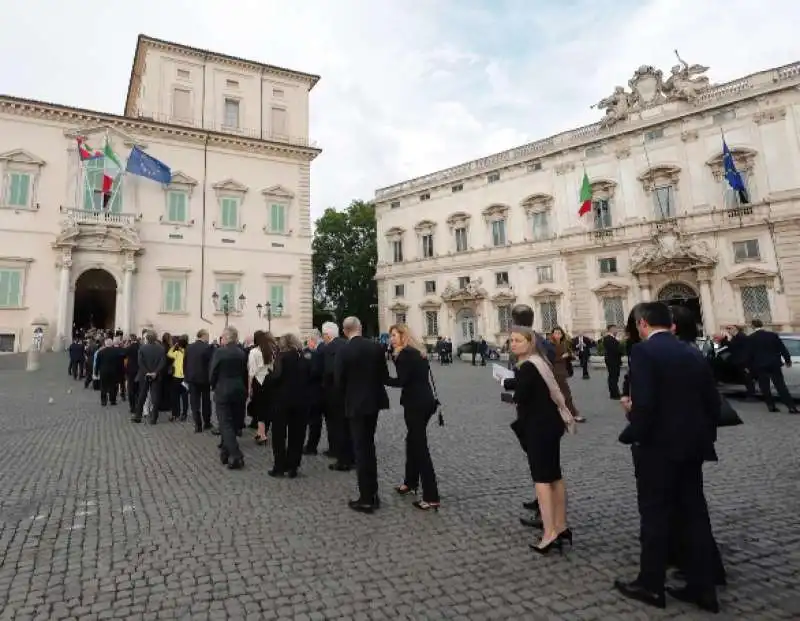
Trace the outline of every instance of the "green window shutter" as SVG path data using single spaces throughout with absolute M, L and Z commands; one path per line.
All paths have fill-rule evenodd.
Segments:
M 10 173 L 8 204 L 12 206 L 20 206 L 24 207 L 28 205 L 30 185 L 30 175 L 23 173 Z
M 9 297 L 10 275 L 10 271 L 4 270 L 0 272 L 0 307 L 9 307 Z
M 286 229 L 285 214 L 285 206 L 281 204 L 273 204 L 271 206 L 270 231 L 278 233 L 284 233 Z
M 273 309 L 273 310 L 277 310 L 278 305 L 284 305 L 284 289 L 283 285 L 270 285 L 270 303 Z
M 169 194 L 168 220 L 172 222 L 186 222 L 186 209 L 187 197 L 186 193 L 178 191 L 171 191 Z
M 183 311 L 183 285 L 184 283 L 178 280 L 170 280 L 165 283 L 165 295 L 164 310 L 167 312 L 179 312 Z
M 102 209 L 103 205 L 102 189 L 103 171 L 103 158 L 96 159 L 87 161 L 84 166 L 84 202 L 83 209 L 91 211 L 98 211 Z
M 231 198 L 222 198 L 222 211 L 221 224 L 223 228 L 238 228 L 238 219 L 237 215 L 238 203 L 237 199 Z
M 232 282 L 223 282 L 219 283 L 218 290 L 220 296 L 219 301 L 220 305 L 223 304 L 225 296 L 228 296 L 230 310 L 234 310 L 236 307 L 236 284 Z
M 2 270 L 0 273 L 0 307 L 12 308 L 21 306 L 21 273 L 16 270 Z
M 121 213 L 123 204 L 122 200 L 123 194 L 123 175 L 117 174 L 112 184 L 110 204 L 108 206 L 108 210 L 112 213 Z M 100 187 L 102 190 L 102 172 L 99 179 Z M 100 203 L 102 206 L 102 196 L 101 194 Z

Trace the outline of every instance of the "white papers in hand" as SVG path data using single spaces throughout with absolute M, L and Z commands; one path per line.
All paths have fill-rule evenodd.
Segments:
M 492 375 L 495 380 L 502 383 L 505 379 L 509 379 L 514 377 L 514 372 L 496 363 L 492 363 Z

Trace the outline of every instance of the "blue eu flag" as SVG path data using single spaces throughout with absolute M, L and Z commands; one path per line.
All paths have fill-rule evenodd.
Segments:
M 743 178 L 737 169 L 731 151 L 723 138 L 723 156 L 724 176 L 731 189 L 737 193 L 741 204 L 745 204 L 749 203 L 749 199 L 746 187 Z
M 172 176 L 170 168 L 162 162 L 144 152 L 136 146 L 134 146 L 127 160 L 126 171 L 131 174 L 144 177 L 163 184 L 170 184 Z

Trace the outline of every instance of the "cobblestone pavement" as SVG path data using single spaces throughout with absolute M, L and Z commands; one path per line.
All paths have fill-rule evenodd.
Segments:
M 356 515 L 344 506 L 354 489 L 354 476 L 328 471 L 323 456 L 306 460 L 299 480 L 273 480 L 265 475 L 271 461 L 269 451 L 245 441 L 247 469 L 232 473 L 218 465 L 214 437 L 193 434 L 191 424 L 131 425 L 123 407 L 101 409 L 97 395 L 66 378 L 64 358 L 49 354 L 38 374 L 6 369 L 0 375 L 0 619 L 406 619 L 703 619 L 694 609 L 671 599 L 664 613 L 622 600 L 610 588 L 615 576 L 634 576 L 638 557 L 637 518 L 629 454 L 615 439 L 623 419 L 617 405 L 604 398 L 602 370 L 590 381 L 572 380 L 578 403 L 590 421 L 564 443 L 563 457 L 570 496 L 570 519 L 576 547 L 562 556 L 536 557 L 527 547 L 534 534 L 519 525 L 520 503 L 533 495 L 525 462 L 508 427 L 513 412 L 500 402 L 488 370 L 463 364 L 435 370 L 447 417 L 446 428 L 431 427 L 432 450 L 443 493 L 443 510 L 437 514 L 416 512 L 390 490 L 402 473 L 403 427 L 395 393 L 393 411 L 382 416 L 377 437 L 384 508 L 374 516 Z M 736 404 L 747 424 L 720 431 L 721 464 L 707 468 L 707 490 L 715 529 L 730 575 L 730 585 L 721 595 L 725 619 L 797 619 L 800 615 L 800 501 L 797 453 L 800 417 L 768 414 L 761 404 Z

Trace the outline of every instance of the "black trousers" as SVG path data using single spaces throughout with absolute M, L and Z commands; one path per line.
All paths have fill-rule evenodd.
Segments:
M 189 383 L 189 397 L 194 423 L 196 429 L 208 429 L 211 425 L 211 390 L 209 384 Z
M 181 378 L 171 377 L 170 380 L 172 384 L 171 401 L 172 408 L 171 409 L 173 418 L 184 417 L 187 415 L 189 406 L 188 399 L 188 393 L 183 384 L 184 380 Z
M 83 376 L 83 360 L 70 360 L 68 370 L 68 374 L 72 376 L 76 381 L 79 376 Z
M 763 395 L 766 405 L 771 409 L 775 408 L 775 403 L 770 384 L 774 385 L 780 399 L 786 407 L 791 409 L 795 407 L 793 399 L 787 387 L 783 376 L 782 369 L 780 367 L 772 369 L 759 369 L 757 372 L 757 379 L 759 390 Z
M 378 496 L 377 461 L 374 436 L 377 428 L 378 412 L 364 416 L 353 416 L 348 419 L 353 441 L 359 493 L 359 501 L 372 504 Z
M 633 447 L 632 451 L 636 476 L 637 498 L 640 516 L 640 541 L 641 545 L 639 583 L 649 590 L 656 592 L 663 592 L 669 558 L 672 527 L 679 519 L 683 527 L 682 537 L 685 547 L 684 569 L 688 586 L 697 591 L 705 592 L 714 590 L 714 540 L 703 490 L 702 461 L 677 462 L 667 459 L 660 452 L 640 447 Z
M 288 472 L 298 470 L 301 464 L 308 420 L 308 410 L 306 406 L 298 405 L 293 405 L 287 408 L 276 408 L 273 413 L 272 428 L 272 444 L 274 463 L 273 469 L 278 472 Z
M 608 385 L 609 395 L 611 399 L 620 399 L 619 377 L 620 379 L 621 366 L 617 364 L 610 364 L 606 361 L 608 376 Z
M 327 419 L 324 414 L 324 404 L 320 394 L 319 398 L 315 397 L 309 409 L 308 416 L 307 435 L 305 448 L 310 451 L 317 451 L 322 434 L 323 420 L 325 421 L 328 438 L 330 438 L 330 430 L 327 426 Z
M 139 392 L 139 382 L 137 381 L 135 376 L 128 376 L 127 379 L 127 398 L 129 406 L 130 412 L 132 415 L 135 412 L 136 404 Z
M 407 427 L 406 446 L 405 485 L 412 489 L 416 489 L 421 481 L 423 494 L 422 499 L 427 502 L 434 503 L 440 502 L 436 476 L 429 450 L 427 434 L 427 427 L 432 415 L 407 408 L 404 408 L 404 419 Z
M 220 444 L 219 448 L 221 457 L 226 458 L 230 461 L 239 461 L 243 460 L 243 455 L 239 446 L 238 441 L 237 433 L 239 429 L 238 425 L 241 418 L 241 412 L 244 412 L 246 404 L 244 400 L 238 401 L 216 402 L 216 412 L 220 434 Z
M 350 425 L 345 415 L 343 405 L 337 394 L 332 396 L 329 392 L 325 412 L 327 416 L 327 428 L 329 432 L 329 443 L 332 443 L 331 449 L 334 456 L 339 464 L 350 466 L 355 463 L 355 459 L 353 441 Z
M 580 366 L 582 370 L 582 378 L 590 378 L 589 371 L 589 367 L 590 355 L 586 353 L 583 354 L 579 354 L 579 360 Z
M 139 392 L 137 398 L 134 416 L 135 420 L 141 420 L 143 415 L 143 411 L 149 393 L 151 403 L 150 422 L 156 423 L 159 416 L 159 412 L 161 389 L 161 381 L 157 379 L 152 379 L 145 377 L 139 384 Z
M 108 404 L 106 403 L 116 404 L 118 392 L 119 382 L 117 376 L 100 376 L 100 397 L 102 406 Z

